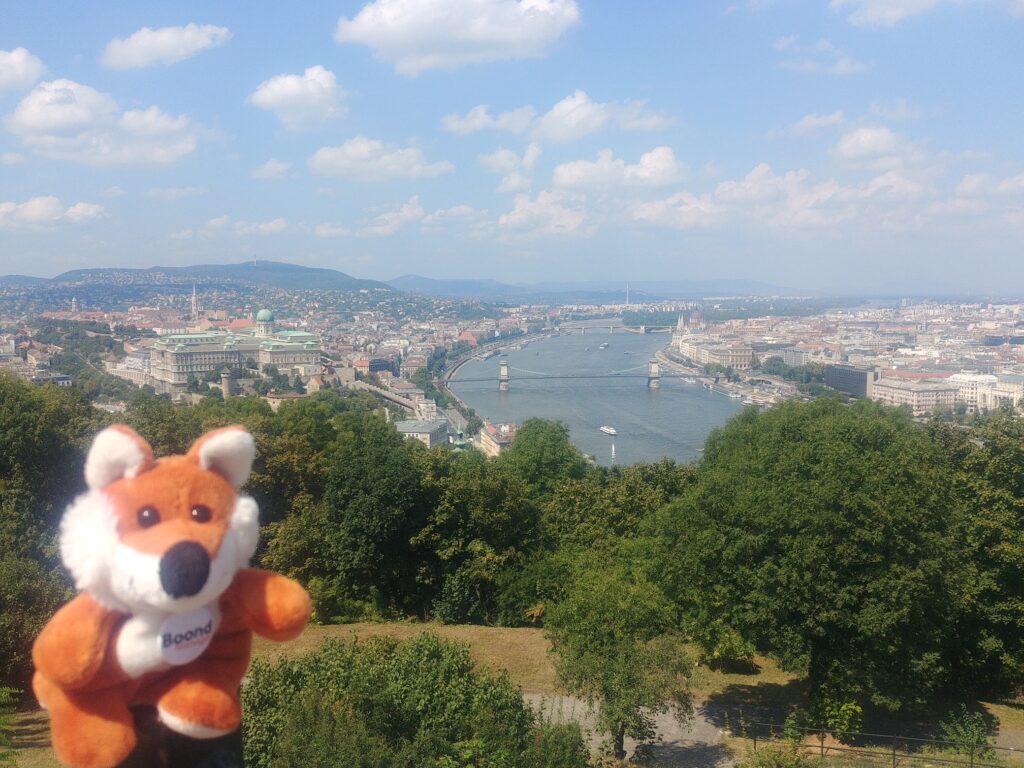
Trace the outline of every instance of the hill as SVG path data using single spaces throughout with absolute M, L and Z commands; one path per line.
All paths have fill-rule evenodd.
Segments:
M 433 279 L 415 275 L 406 275 L 388 281 L 388 285 L 397 290 L 447 298 L 472 298 L 495 301 L 551 303 L 626 303 L 626 284 L 617 282 L 603 281 L 569 282 L 547 282 L 528 284 L 510 284 L 488 279 Z M 809 292 L 748 280 L 668 280 L 631 282 L 629 286 L 630 300 L 635 303 L 667 300 L 733 296 L 807 296 Z
M 256 261 L 237 264 L 207 264 L 178 267 L 157 266 L 146 268 L 101 268 L 70 270 L 51 279 L 29 278 L 13 275 L 0 278 L 0 283 L 12 285 L 37 285 L 66 286 L 99 284 L 110 285 L 134 285 L 208 283 L 234 283 L 292 289 L 323 289 L 349 291 L 365 289 L 370 290 L 391 290 L 387 285 L 378 281 L 359 279 L 333 269 L 315 268 L 275 261 Z

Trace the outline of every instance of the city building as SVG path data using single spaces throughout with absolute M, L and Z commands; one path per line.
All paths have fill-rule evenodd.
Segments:
M 505 424 L 495 425 L 487 421 L 477 435 L 477 445 L 487 456 L 496 457 L 511 445 L 515 437 L 518 426 L 513 424 Z
M 881 378 L 871 384 L 871 398 L 886 405 L 909 407 L 914 416 L 923 416 L 940 411 L 952 410 L 960 389 L 947 381 Z
M 162 336 L 155 341 L 150 352 L 150 380 L 157 392 L 178 395 L 186 391 L 190 377 L 201 379 L 208 373 L 226 368 L 254 367 L 262 373 L 271 365 L 281 373 L 304 377 L 322 372 L 319 337 L 305 331 L 275 331 L 273 314 L 264 308 L 257 315 L 254 333 L 213 330 L 196 333 L 179 333 Z
M 680 355 L 690 360 L 693 364 L 702 366 L 715 364 L 737 370 L 744 370 L 750 367 L 753 355 L 751 346 L 741 345 L 715 344 L 710 342 L 706 337 L 690 337 L 679 338 L 678 347 Z
M 784 363 L 788 366 L 793 367 L 799 367 L 807 364 L 810 358 L 810 351 L 796 347 L 782 349 L 782 355 Z
M 981 407 L 987 408 L 998 380 L 995 375 L 983 374 L 973 371 L 965 370 L 951 376 L 947 379 L 958 387 L 958 399 L 966 404 L 969 412 L 973 413 Z
M 399 433 L 408 439 L 416 439 L 423 443 L 429 448 L 448 442 L 448 421 L 440 419 L 432 420 L 407 420 L 396 422 L 395 426 Z
M 825 381 L 826 385 L 838 391 L 857 397 L 869 397 L 871 393 L 871 388 L 877 376 L 876 372 L 872 369 L 843 364 L 831 364 L 825 366 Z

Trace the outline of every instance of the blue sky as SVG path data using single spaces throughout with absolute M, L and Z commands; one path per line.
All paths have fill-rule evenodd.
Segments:
M 1024 293 L 1024 0 L 737 0 L 730 2 L 539 0 L 384 0 L 293 5 L 278 3 L 54 3 L 7 0 L 0 32 L 0 273 L 52 274 L 77 267 L 173 265 L 262 258 L 333 267 L 361 277 L 490 277 L 509 281 L 747 278 L 818 290 L 962 290 Z

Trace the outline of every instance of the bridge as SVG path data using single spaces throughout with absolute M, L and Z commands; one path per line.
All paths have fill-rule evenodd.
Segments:
M 572 321 L 560 324 L 559 330 L 574 332 L 578 330 L 584 336 L 589 331 L 600 333 L 606 332 L 610 334 L 617 332 L 640 334 L 668 332 L 675 330 L 675 325 L 651 325 L 627 326 L 622 323 L 621 318 L 614 318 L 606 321 Z
M 660 388 L 660 382 L 662 378 L 700 380 L 717 383 L 718 377 L 703 376 L 695 373 L 662 372 L 660 362 L 656 359 L 651 359 L 648 363 L 621 370 L 587 374 L 583 373 L 554 374 L 513 367 L 508 364 L 504 358 L 500 363 L 498 376 L 474 377 L 448 377 L 445 383 L 449 385 L 460 383 L 483 382 L 498 382 L 500 392 L 509 392 L 513 371 L 520 375 L 515 377 L 515 381 L 609 379 L 646 379 L 648 388 L 655 389 Z

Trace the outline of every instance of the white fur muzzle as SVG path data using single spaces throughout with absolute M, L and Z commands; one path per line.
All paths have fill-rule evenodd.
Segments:
M 239 569 L 247 566 L 255 551 L 258 540 L 258 508 L 252 497 L 242 496 L 238 498 L 227 530 L 216 555 L 211 561 L 209 575 L 203 588 L 194 596 L 173 598 L 165 591 L 160 578 L 160 556 L 141 553 L 122 543 L 117 532 L 117 518 L 109 499 L 103 491 L 90 491 L 77 499 L 68 509 L 61 524 L 60 543 L 62 558 L 78 589 L 90 594 L 105 607 L 129 614 L 155 612 L 169 614 L 191 610 L 215 601 L 228 587 Z

